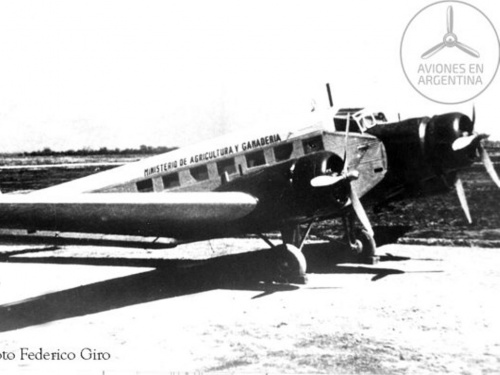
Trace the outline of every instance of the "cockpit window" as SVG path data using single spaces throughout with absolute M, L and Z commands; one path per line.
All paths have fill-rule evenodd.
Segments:
M 303 143 L 304 153 L 307 154 L 314 152 L 316 152 L 324 149 L 323 144 L 322 138 L 321 136 L 317 136 L 304 140 Z
M 338 131 L 345 131 L 347 126 L 347 116 L 349 116 L 349 132 L 354 132 L 358 133 L 360 132 L 359 127 L 357 121 L 352 115 L 353 114 L 348 114 L 344 117 L 335 117 L 334 119 L 335 129 Z

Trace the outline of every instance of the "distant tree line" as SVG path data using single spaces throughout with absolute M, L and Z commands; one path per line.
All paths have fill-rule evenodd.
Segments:
M 112 155 L 155 155 L 175 150 L 177 147 L 156 146 L 156 147 L 142 145 L 138 148 L 129 148 L 121 149 L 117 148 L 111 149 L 106 147 L 102 147 L 98 149 L 82 148 L 84 149 L 57 151 L 47 147 L 37 151 L 14 153 L 0 153 L 0 155 L 21 156 L 89 156 Z M 491 149 L 500 149 L 500 141 L 496 140 L 495 141 L 487 139 L 483 141 L 486 148 Z
M 484 146 L 487 148 L 496 149 L 500 148 L 500 141 L 499 141 L 486 140 L 482 142 L 484 142 Z
M 158 146 L 156 147 L 142 145 L 138 148 L 132 148 L 118 149 L 120 148 L 109 149 L 106 147 L 102 147 L 98 149 L 82 148 L 84 149 L 72 150 L 56 151 L 47 147 L 37 151 L 17 153 L 17 155 L 28 156 L 79 156 L 122 155 L 152 155 L 159 154 L 174 150 L 177 148 L 175 147 Z

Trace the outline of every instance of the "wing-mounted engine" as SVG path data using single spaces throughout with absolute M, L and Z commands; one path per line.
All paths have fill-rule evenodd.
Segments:
M 488 173 L 496 184 L 500 187 L 500 181 L 484 148 L 481 141 L 488 136 L 474 132 L 475 112 L 471 118 L 461 113 L 455 112 L 441 115 L 408 119 L 401 122 L 377 125 L 366 131 L 379 138 L 383 142 L 387 152 L 388 166 L 388 172 L 383 182 L 371 195 L 380 201 L 388 201 L 418 195 L 423 195 L 443 192 L 455 186 L 468 220 L 471 221 L 466 202 L 462 184 L 458 176 L 459 171 L 468 167 L 480 158 L 485 166 Z
M 292 168 L 292 184 L 295 196 L 300 205 L 307 211 L 316 211 L 331 205 L 340 208 L 346 204 L 348 197 L 348 187 L 342 174 L 344 166 L 344 162 L 342 158 L 333 152 L 324 151 L 301 157 L 298 159 Z M 324 184 L 320 182 L 315 184 L 313 181 L 321 180 L 324 177 L 338 179 L 333 183 Z
M 479 136 L 470 145 L 459 150 L 454 150 L 453 145 L 456 140 L 471 135 L 473 131 L 473 122 L 466 116 L 459 113 L 449 113 L 430 118 L 426 117 L 414 118 L 395 123 L 377 125 L 367 130 L 367 132 L 381 139 L 387 151 L 388 165 L 388 171 L 384 185 L 384 190 L 389 185 L 403 194 L 416 195 L 443 191 L 452 186 L 456 177 L 456 172 L 471 165 L 476 156 L 477 144 L 480 140 Z M 389 195 L 395 192 L 390 190 Z
M 421 187 L 421 182 L 430 179 L 434 174 L 430 164 L 425 161 L 426 157 L 425 151 L 430 149 L 426 145 L 426 131 L 430 118 L 426 117 L 405 120 L 400 122 L 381 125 L 377 125 L 367 130 L 367 133 L 374 135 L 382 141 L 386 149 L 388 165 L 388 171 L 382 185 L 377 190 L 389 196 L 393 196 L 396 192 L 403 193 L 413 192 Z
M 331 212 L 338 211 L 345 205 L 349 197 L 349 188 L 343 170 L 344 163 L 342 158 L 333 152 L 325 151 L 320 151 L 268 167 L 258 172 L 242 176 L 219 187 L 217 191 L 241 191 L 259 198 L 259 208 L 251 215 L 257 223 L 272 222 L 278 223 L 283 220 L 300 221 L 312 216 L 317 215 L 319 211 Z M 333 175 L 339 182 L 325 186 L 312 186 L 311 181 L 325 176 L 331 179 Z
M 474 124 L 468 116 L 460 113 L 449 113 L 447 114 L 434 116 L 428 122 L 423 130 L 424 134 L 423 147 L 426 159 L 438 174 L 447 174 L 467 167 L 471 165 L 477 157 L 477 147 L 481 137 L 476 137 L 473 143 L 467 146 L 473 146 L 454 150 L 454 142 L 461 138 L 472 136 Z

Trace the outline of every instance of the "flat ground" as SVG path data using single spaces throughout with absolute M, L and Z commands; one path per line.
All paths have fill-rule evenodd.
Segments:
M 117 253 L 118 260 L 102 249 L 87 251 L 80 264 L 22 263 L 13 262 L 75 262 L 83 250 L 35 253 L 36 260 L 21 252 L 0 265 L 0 352 L 14 352 L 15 360 L 0 360 L 0 373 L 76 372 L 98 374 L 128 373 L 141 374 L 159 371 L 194 371 L 232 373 L 450 374 L 497 374 L 500 370 L 500 301 L 498 297 L 500 282 L 500 253 L 497 249 L 388 245 L 380 248 L 381 262 L 374 266 L 352 265 L 320 244 L 310 244 L 306 252 L 310 266 L 309 284 L 303 286 L 266 284 L 240 277 L 246 274 L 265 260 L 262 252 L 230 256 L 208 261 L 165 261 L 160 268 L 146 267 L 158 263 L 161 258 L 177 258 L 185 247 L 150 254 Z M 241 239 L 189 245 L 189 252 L 201 259 L 229 249 L 262 249 L 261 240 Z M 75 361 L 38 361 L 20 360 L 21 348 L 36 352 L 75 352 Z M 79 357 L 81 350 L 86 347 L 111 354 L 108 361 L 85 361 Z M 2 247 L 0 253 L 12 255 L 21 248 Z M 108 266 L 91 266 L 92 258 L 108 262 Z M 144 257 L 142 267 L 129 267 Z
M 162 371 L 195 371 L 229 373 L 451 374 L 500 374 L 500 270 L 500 192 L 478 164 L 461 174 L 474 220 L 472 225 L 467 224 L 454 193 L 399 202 L 378 213 L 368 210 L 372 223 L 377 227 L 377 243 L 399 242 L 487 246 L 491 248 L 388 245 L 378 248 L 383 260 L 376 266 L 350 264 L 348 258 L 320 244 L 310 244 L 305 251 L 309 262 L 309 284 L 302 286 L 262 283 L 267 276 L 268 252 L 235 253 L 263 248 L 262 242 L 251 239 L 226 240 L 182 246 L 171 250 L 147 252 L 122 249 L 83 248 L 48 251 L 9 246 L 0 246 L 0 373 L 44 374 L 65 373 L 100 374 L 156 374 Z M 103 170 L 126 160 L 109 158 L 95 160 L 46 158 L 3 159 L 1 192 L 37 189 Z M 44 352 L 74 352 L 74 361 L 21 359 L 21 350 L 38 353 L 41 347 Z M 314 234 L 341 236 L 339 221 L 325 222 Z M 110 360 L 83 360 L 79 354 L 84 348 L 109 353 Z M 52 168 L 45 164 L 80 163 L 74 167 Z M 497 149 L 491 153 L 495 164 L 500 158 Z M 36 169 L 24 169 L 24 164 L 38 164 Z M 6 359 L 10 352 L 16 357 L 12 360 Z M 218 255 L 228 256 L 205 261 Z

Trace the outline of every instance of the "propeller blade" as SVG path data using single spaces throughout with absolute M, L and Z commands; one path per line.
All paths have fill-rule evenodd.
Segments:
M 482 161 L 488 174 L 489 174 L 494 183 L 500 188 L 500 180 L 497 174 L 493 164 L 487 152 L 484 148 L 482 144 L 480 142 L 478 149 L 480 153 Z
M 369 235 L 373 237 L 374 233 L 368 217 L 356 193 L 352 187 L 351 186 L 350 193 L 350 197 L 353 208 L 358 218 L 362 224 L 364 228 Z
M 423 59 L 426 59 L 430 57 L 445 47 L 447 45 L 443 42 L 441 42 L 428 50 L 421 55 L 422 60 Z
M 453 7 L 451 6 L 449 6 L 447 10 L 447 32 L 449 33 L 453 33 L 453 26 L 454 21 L 453 12 Z
M 471 223 L 472 225 L 472 220 L 469 209 L 464 189 L 463 184 L 460 178 L 458 178 L 455 183 L 455 186 L 460 203 L 466 217 L 470 225 Z
M 476 58 L 479 58 L 480 56 L 479 52 L 478 52 L 472 48 L 458 41 L 455 41 L 455 46 L 464 52 Z
M 461 150 L 466 148 L 479 137 L 476 133 L 473 135 L 458 138 L 454 141 L 452 145 L 452 149 L 455 151 Z
M 374 233 L 368 217 L 356 193 L 351 184 L 350 193 L 350 199 L 354 210 L 359 220 L 362 224 L 365 230 L 369 235 L 373 237 Z M 358 171 L 352 171 L 352 173 L 347 173 L 349 162 L 347 157 L 348 155 L 348 141 L 350 122 L 350 113 L 348 113 L 345 135 L 345 144 L 344 165 L 342 175 L 347 177 L 350 180 L 356 179 L 360 176 Z
M 334 176 L 330 175 L 323 175 L 315 177 L 310 181 L 311 186 L 314 187 L 321 187 L 332 186 L 345 179 L 345 177 L 341 175 Z

